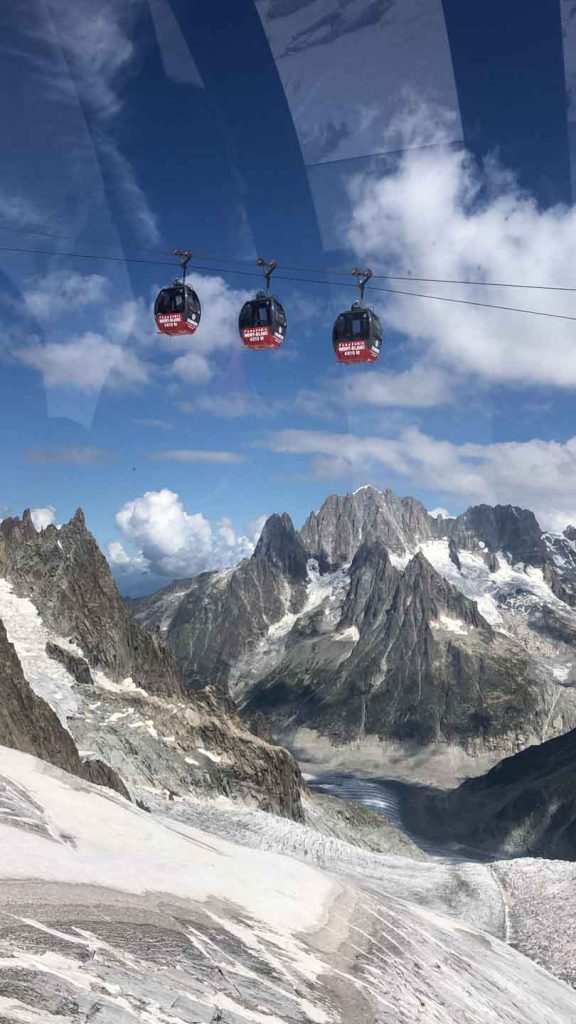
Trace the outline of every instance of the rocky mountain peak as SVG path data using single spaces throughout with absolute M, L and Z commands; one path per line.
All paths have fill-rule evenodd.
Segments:
M 84 512 L 82 508 L 78 507 L 70 521 L 69 526 L 74 526 L 81 529 L 86 529 L 86 522 Z
M 391 552 L 403 555 L 420 541 L 430 539 L 438 533 L 435 521 L 420 502 L 412 498 L 399 498 L 388 488 L 384 493 L 372 485 L 366 485 L 344 496 L 330 495 L 323 504 L 318 512 L 312 512 L 300 532 L 301 539 L 312 555 L 318 559 L 321 565 L 328 567 L 336 567 L 350 561 L 362 542 L 379 538 Z
M 382 609 L 388 605 L 391 595 L 396 589 L 400 574 L 392 564 L 387 550 L 383 542 L 377 539 L 370 542 L 364 542 L 357 550 L 350 567 L 350 585 L 343 605 L 340 626 L 345 628 L 354 625 L 359 626 L 373 622 L 382 614 Z
M 182 694 L 181 673 L 171 654 L 161 641 L 133 622 L 118 592 L 107 561 L 86 526 L 83 512 L 79 508 L 71 521 L 60 528 L 50 527 L 37 532 L 30 514 L 0 522 L 0 573 L 10 581 L 17 596 L 31 598 L 48 627 L 77 642 L 84 651 L 91 667 L 105 671 L 117 682 L 129 677 L 144 689 L 154 693 Z
M 444 615 L 460 620 L 468 625 L 491 632 L 491 628 L 478 610 L 477 603 L 466 597 L 442 576 L 432 565 L 420 550 L 414 556 L 407 565 L 401 578 L 400 588 L 406 602 L 419 604 L 424 618 L 430 621 L 436 620 L 439 616 Z
M 532 511 L 511 505 L 499 505 L 493 506 L 482 504 L 470 508 L 455 520 L 446 521 L 444 525 L 446 532 L 460 547 L 469 548 L 477 547 L 480 541 L 491 554 L 501 551 L 508 555 L 512 563 L 527 563 L 537 567 L 543 566 L 546 560 L 547 550 L 540 527 Z
M 244 713 L 266 711 L 278 726 L 315 728 L 338 742 L 370 734 L 422 742 L 441 741 L 515 749 L 530 737 L 576 725 L 576 699 L 572 688 L 559 683 L 571 672 L 570 649 L 558 650 L 559 672 L 552 679 L 548 652 L 555 652 L 560 642 L 572 645 L 576 630 L 568 610 L 546 605 L 546 585 L 567 606 L 576 595 L 576 554 L 568 537 L 543 535 L 532 512 L 512 506 L 476 505 L 457 518 L 434 519 L 419 501 L 368 485 L 349 494 L 329 496 L 297 534 L 288 515 L 270 516 L 253 556 L 233 569 L 196 578 L 171 612 L 172 592 L 161 592 L 151 606 L 156 619 L 167 623 L 167 638 L 192 687 L 212 681 L 242 697 Z M 140 621 L 151 621 L 146 605 L 136 602 L 133 608 Z M 551 645 L 542 659 L 542 634 Z M 318 560 L 320 574 L 309 560 Z
M 271 566 L 285 574 L 290 580 L 304 582 L 307 577 L 307 564 L 309 555 L 300 538 L 294 528 L 291 518 L 287 513 L 270 515 L 265 524 L 252 558 L 256 561 L 265 561 Z

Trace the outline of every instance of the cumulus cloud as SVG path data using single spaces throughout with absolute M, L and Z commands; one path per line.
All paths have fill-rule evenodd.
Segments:
M 33 345 L 16 350 L 15 357 L 24 364 L 39 371 L 47 388 L 68 388 L 90 394 L 97 394 L 105 384 L 115 390 L 127 390 L 147 382 L 149 371 L 145 363 L 130 349 L 114 344 L 101 334 L 92 331 L 64 342 L 49 342 L 43 345 Z
M 55 523 L 55 507 L 50 506 L 31 509 L 31 517 L 36 530 L 41 530 Z
M 284 430 L 272 434 L 264 443 L 275 452 L 312 456 L 311 469 L 316 477 L 331 478 L 364 472 L 368 478 L 376 469 L 402 477 L 418 491 L 428 489 L 456 496 L 465 504 L 480 503 L 510 503 L 533 509 L 546 529 L 559 529 L 576 520 L 576 436 L 565 442 L 534 440 L 525 442 L 459 443 L 435 439 L 416 428 L 410 428 L 391 438 L 299 430 Z
M 449 146 L 450 132 L 437 111 L 412 105 L 395 126 L 398 148 L 415 147 L 404 151 L 394 172 L 384 176 L 371 174 L 356 177 L 350 185 L 354 209 L 348 237 L 359 259 L 370 261 L 388 274 L 436 279 L 505 282 L 550 286 L 571 285 L 568 270 L 576 261 L 576 208 L 560 206 L 541 211 L 533 197 L 521 191 L 514 177 L 491 160 L 479 170 L 468 152 Z M 575 322 L 500 310 L 400 296 L 378 296 L 378 305 L 384 307 L 384 321 L 410 338 L 430 362 L 460 374 L 516 385 L 544 384 L 566 389 L 576 387 Z M 388 287 L 575 316 L 574 295 L 560 291 L 530 291 L 479 286 L 469 287 L 390 281 Z
M 256 533 L 238 534 L 231 520 L 225 517 L 212 524 L 202 513 L 188 513 L 177 493 L 166 488 L 159 491 L 150 491 L 124 505 L 116 515 L 116 524 L 124 541 L 135 547 L 135 554 L 129 554 L 121 542 L 113 542 L 108 549 L 109 559 L 114 568 L 125 573 L 146 570 L 157 575 L 173 578 L 195 575 L 200 572 L 234 564 L 252 553 L 257 539 Z M 261 528 L 257 522 L 251 525 L 258 533 Z
M 27 309 L 35 316 L 41 319 L 48 319 L 71 310 L 93 305 L 103 301 L 109 292 L 110 282 L 106 277 L 98 274 L 84 275 L 70 271 L 56 270 L 28 281 L 23 290 L 23 296 Z
M 194 351 L 207 356 L 214 352 L 238 346 L 239 342 L 238 327 L 238 317 L 242 304 L 253 296 L 252 292 L 232 288 L 219 275 L 200 275 L 192 270 L 187 277 L 187 282 L 200 296 L 202 307 L 201 327 L 193 337 Z
M 243 303 L 250 297 L 251 293 L 232 288 L 218 275 L 202 275 L 192 272 L 187 275 L 187 281 L 198 294 L 202 305 L 201 327 L 192 339 L 184 337 L 170 339 L 170 347 L 194 345 L 172 362 L 171 372 L 174 377 L 185 383 L 204 384 L 212 378 L 214 372 L 210 356 L 221 351 L 238 346 L 238 316 Z
M 192 449 L 171 449 L 151 453 L 151 458 L 167 461 L 190 463 L 238 464 L 246 461 L 246 456 L 239 453 L 227 451 L 216 451 Z
M 175 359 L 172 365 L 172 371 L 173 375 L 182 381 L 188 383 L 198 384 L 207 382 L 213 375 L 213 370 L 206 355 L 196 352 L 188 352 Z
M 337 396 L 345 403 L 356 405 L 360 404 L 384 407 L 430 407 L 449 403 L 452 399 L 452 378 L 442 369 L 421 363 L 401 372 L 372 372 L 356 374 L 343 382 L 337 390 Z
M 454 518 L 446 508 L 440 507 L 428 510 L 429 515 L 434 518 L 445 519 Z
M 62 387 L 94 395 L 105 385 L 116 390 L 128 390 L 146 384 L 151 378 L 151 361 L 160 353 L 164 358 L 163 365 L 156 367 L 155 378 L 168 381 L 172 378 L 188 384 L 206 384 L 214 375 L 212 354 L 238 345 L 237 319 L 239 311 L 248 294 L 231 288 L 218 276 L 189 275 L 189 282 L 200 292 L 203 308 L 201 332 L 192 339 L 188 336 L 169 338 L 158 337 L 150 302 L 141 297 L 117 298 L 111 311 L 109 303 L 113 283 L 105 276 L 58 270 L 29 280 L 24 290 L 24 299 L 27 311 L 42 321 L 48 339 L 42 345 L 33 339 L 15 342 L 11 355 L 21 362 L 40 371 L 46 387 Z M 91 329 L 67 338 L 66 315 L 71 308 L 89 313 Z M 239 395 L 229 400 L 223 396 L 220 406 L 216 397 L 214 411 L 218 415 L 242 415 Z M 255 414 L 262 414 L 263 402 L 256 397 L 250 399 Z M 211 411 L 205 395 L 197 398 L 199 411 Z

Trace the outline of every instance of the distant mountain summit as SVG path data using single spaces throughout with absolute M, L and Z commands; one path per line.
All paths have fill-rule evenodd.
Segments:
M 475 750 L 511 751 L 576 726 L 576 611 L 576 531 L 553 536 L 541 530 L 532 512 L 511 506 L 476 505 L 457 518 L 432 517 L 420 502 L 366 485 L 344 496 L 331 495 L 297 532 L 287 514 L 269 518 L 253 555 L 234 568 L 197 576 L 174 601 L 175 586 L 129 603 L 135 619 L 144 625 L 160 626 L 183 671 L 186 684 L 197 689 L 209 681 L 232 693 L 241 703 L 245 714 L 266 713 L 278 735 L 304 726 L 337 743 L 347 743 L 368 737 L 421 743 L 444 742 Z

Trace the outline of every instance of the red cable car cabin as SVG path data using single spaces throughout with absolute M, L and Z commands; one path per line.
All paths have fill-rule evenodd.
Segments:
M 361 307 L 358 303 L 354 303 L 351 309 L 339 315 L 334 325 L 333 332 L 333 345 L 338 361 L 345 364 L 366 363 L 375 362 L 380 352 L 382 344 L 382 329 L 379 319 L 372 310 Z
M 193 289 L 186 285 L 177 282 L 172 286 L 161 290 L 156 299 L 154 313 L 157 328 L 160 333 L 172 336 L 194 334 L 198 327 L 201 317 L 201 306 L 199 298 Z
M 277 349 L 282 345 L 285 338 L 287 327 L 287 321 L 284 309 L 278 300 L 263 293 L 252 300 L 246 302 L 242 308 L 239 318 L 239 330 L 244 346 L 250 349 L 256 350 Z

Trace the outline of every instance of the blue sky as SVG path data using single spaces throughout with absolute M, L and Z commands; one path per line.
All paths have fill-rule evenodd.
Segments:
M 371 299 L 386 329 L 379 364 L 369 369 L 336 367 L 330 341 L 332 320 L 354 297 L 345 275 L 298 272 L 286 268 L 351 268 L 357 261 L 394 276 L 575 286 L 576 228 L 573 200 L 576 3 L 547 0 L 470 5 L 451 0 L 228 0 L 199 8 L 182 0 L 27 0 L 0 12 L 3 147 L 0 168 L 0 435 L 3 441 L 0 516 L 38 508 L 38 522 L 63 521 L 81 504 L 125 591 L 149 590 L 171 578 L 229 562 L 250 551 L 264 515 L 286 509 L 298 523 L 331 492 L 343 492 L 369 481 L 457 513 L 473 501 L 510 501 L 534 508 L 544 525 L 557 530 L 576 517 L 576 447 L 573 410 L 576 381 L 575 322 L 391 294 L 377 289 L 391 287 L 576 317 L 576 293 L 374 280 Z M 279 259 L 275 289 L 288 311 L 289 334 L 281 353 L 242 352 L 235 323 L 242 300 L 259 286 L 253 262 L 258 254 Z M 182 345 L 157 335 L 150 315 L 154 292 L 175 275 L 168 255 L 176 245 L 193 248 L 198 269 L 191 270 L 204 307 L 201 330 Z

